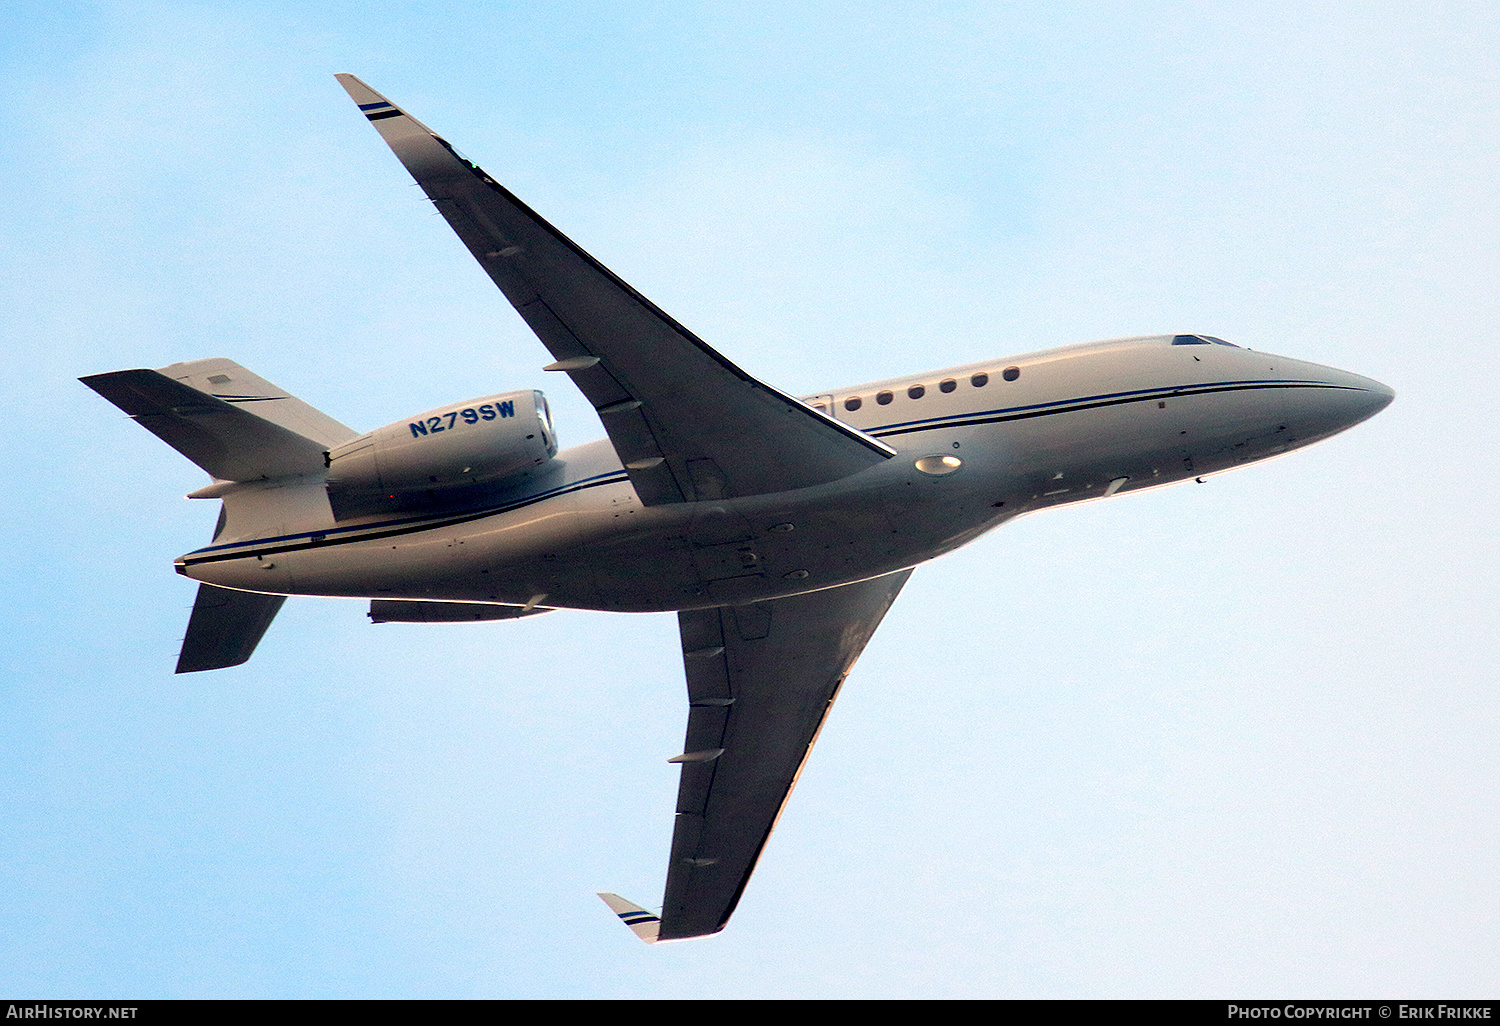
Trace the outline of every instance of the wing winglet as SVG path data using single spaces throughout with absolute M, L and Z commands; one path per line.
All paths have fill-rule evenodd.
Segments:
M 657 943 L 660 924 L 660 917 L 616 894 L 598 891 L 598 895 L 613 912 L 645 943 L 652 944 Z

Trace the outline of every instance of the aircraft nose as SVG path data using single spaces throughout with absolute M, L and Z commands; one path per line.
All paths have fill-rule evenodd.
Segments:
M 1342 403 L 1342 414 L 1349 419 L 1341 427 L 1350 427 L 1371 417 L 1382 410 L 1392 402 L 1395 394 L 1392 388 L 1376 380 L 1346 372 L 1339 372 L 1341 390 L 1347 393 Z
M 1391 387 L 1372 379 L 1363 379 L 1368 382 L 1369 392 L 1369 409 L 1360 419 L 1364 419 L 1381 411 L 1393 401 L 1395 394 Z
M 1318 374 L 1309 374 L 1309 387 L 1295 388 L 1289 391 L 1287 412 L 1290 420 L 1296 423 L 1299 435 L 1307 441 L 1325 438 L 1345 430 L 1375 415 L 1391 403 L 1395 394 L 1392 388 L 1376 380 L 1333 368 L 1317 367 Z

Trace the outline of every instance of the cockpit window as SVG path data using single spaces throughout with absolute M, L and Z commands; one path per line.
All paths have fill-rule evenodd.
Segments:
M 1197 345 L 1212 344 L 1236 348 L 1240 347 L 1218 338 L 1210 336 L 1192 335 L 1176 335 L 1172 341 L 1172 345 Z

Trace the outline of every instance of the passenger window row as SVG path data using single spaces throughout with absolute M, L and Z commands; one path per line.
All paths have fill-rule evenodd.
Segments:
M 988 373 L 981 371 L 970 376 L 969 381 L 972 387 L 979 388 L 985 387 L 989 383 L 990 377 Z M 860 396 L 849 396 L 843 400 L 843 406 L 846 411 L 855 411 L 861 409 L 864 399 Z M 914 400 L 925 396 L 927 389 L 925 385 L 915 384 L 906 389 L 907 397 Z M 954 392 L 959 385 L 956 379 L 948 378 L 939 382 L 938 387 L 939 391 L 946 394 Z M 888 405 L 894 401 L 894 392 L 886 389 L 877 393 L 874 398 L 878 405 Z M 1005 381 L 1016 381 L 1020 375 L 1020 368 L 1012 366 L 1004 369 L 1002 375 Z

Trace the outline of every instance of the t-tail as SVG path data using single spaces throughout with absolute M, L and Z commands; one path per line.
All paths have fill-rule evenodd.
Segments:
M 325 478 L 329 450 L 356 437 L 355 432 L 230 360 L 218 358 L 175 364 L 158 370 L 134 369 L 84 377 L 83 382 L 208 473 L 214 481 L 188 497 L 223 499 L 214 541 L 259 536 L 297 524 L 332 523 Z M 238 591 L 201 583 L 175 671 L 182 673 L 236 666 L 248 660 L 285 600 L 285 595 Z

